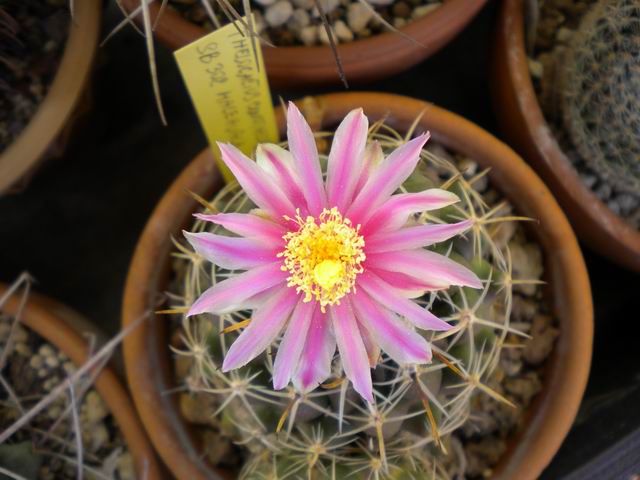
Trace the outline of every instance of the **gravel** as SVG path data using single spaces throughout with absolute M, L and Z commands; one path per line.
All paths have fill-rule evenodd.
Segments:
M 388 31 L 376 14 L 396 28 L 401 28 L 412 21 L 425 16 L 441 6 L 442 0 L 368 0 L 368 5 L 363 4 L 364 0 L 318 0 L 326 13 L 338 43 L 346 43 Z M 255 0 L 253 4 L 257 30 L 264 38 L 279 46 L 304 45 L 308 46 L 329 44 L 328 38 L 323 26 L 314 0 Z M 208 29 L 212 29 L 212 25 L 199 0 L 170 0 L 171 4 L 188 20 L 201 25 Z M 218 16 L 223 24 L 228 20 L 220 13 Z M 242 10 L 239 4 L 231 2 L 237 9 Z

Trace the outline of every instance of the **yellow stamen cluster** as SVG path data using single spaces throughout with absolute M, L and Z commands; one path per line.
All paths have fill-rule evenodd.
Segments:
M 304 302 L 319 301 L 323 313 L 327 305 L 339 304 L 340 299 L 353 290 L 356 278 L 363 270 L 362 263 L 365 259 L 363 238 L 359 233 L 359 226 L 354 228 L 349 219 L 343 218 L 336 208 L 324 209 L 317 219 L 309 215 L 303 220 L 298 211 L 295 219 L 286 218 L 299 224 L 299 230 L 287 233 L 283 238 L 287 243 L 285 250 L 277 255 L 284 260 L 283 271 L 288 271 L 291 275 L 287 278 L 289 287 L 295 287 L 298 293 L 304 293 Z

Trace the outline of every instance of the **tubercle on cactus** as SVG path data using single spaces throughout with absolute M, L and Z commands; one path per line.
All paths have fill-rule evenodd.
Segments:
M 441 250 L 472 268 L 482 278 L 488 279 L 481 291 L 458 287 L 425 296 L 417 302 L 434 308 L 455 327 L 446 332 L 421 332 L 433 346 L 433 359 L 431 364 L 400 366 L 383 354 L 373 371 L 375 401 L 371 406 L 364 403 L 344 379 L 338 358 L 334 359 L 331 378 L 316 390 L 302 394 L 291 388 L 274 392 L 269 382 L 273 368 L 274 351 L 270 350 L 244 368 L 224 373 L 219 368 L 230 343 L 250 319 L 250 310 L 215 316 L 182 317 L 181 349 L 173 349 L 177 355 L 191 360 L 187 386 L 193 393 L 215 396 L 221 433 L 246 449 L 247 459 L 240 478 L 295 478 L 334 479 L 353 474 L 355 478 L 402 478 L 403 472 L 421 475 L 448 476 L 443 461 L 445 454 L 460 456 L 459 448 L 452 448 L 450 434 L 470 420 L 470 401 L 480 394 L 501 402 L 511 402 L 488 383 L 504 347 L 513 335 L 525 337 L 510 321 L 513 285 L 517 282 L 534 283 L 538 280 L 513 279 L 509 249 L 500 243 L 501 232 L 524 218 L 512 214 L 508 205 L 502 201 L 490 206 L 472 186 L 488 173 L 481 171 L 471 176 L 462 174 L 450 161 L 423 150 L 418 168 L 402 188 L 407 191 L 445 185 L 462 199 L 462 203 L 437 211 L 414 215 L 414 223 L 440 223 L 472 218 L 474 224 L 465 238 L 445 245 Z M 201 257 L 181 244 L 175 258 L 182 270 L 180 293 L 169 311 L 181 312 L 208 286 L 233 274 L 202 261 Z M 254 206 L 237 186 L 228 185 L 213 200 L 199 203 L 215 212 L 247 212 Z M 377 141 L 384 151 L 394 149 L 412 135 L 411 130 L 405 137 L 379 121 L 370 129 L 369 142 Z M 220 228 L 196 219 L 195 230 L 222 233 Z

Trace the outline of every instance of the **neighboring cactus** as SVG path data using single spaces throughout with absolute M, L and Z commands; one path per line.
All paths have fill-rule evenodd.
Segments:
M 640 191 L 640 4 L 635 0 L 599 0 L 582 19 L 579 29 L 574 35 L 564 58 L 559 77 L 559 93 L 565 129 L 572 143 L 585 163 L 616 189 L 633 193 Z
M 331 379 L 318 389 L 303 395 L 292 388 L 274 392 L 270 382 L 274 356 L 271 349 L 244 368 L 223 373 L 220 368 L 224 356 L 240 329 L 248 323 L 250 311 L 222 315 L 183 317 L 181 340 L 175 350 L 181 363 L 187 361 L 186 388 L 196 396 L 213 396 L 212 414 L 221 433 L 245 449 L 245 460 L 241 478 L 374 479 L 447 478 L 455 465 L 464 465 L 460 444 L 450 434 L 464 426 L 472 431 L 475 420 L 470 415 L 472 402 L 483 396 L 507 405 L 512 403 L 495 389 L 492 375 L 501 358 L 503 346 L 527 335 L 510 323 L 514 284 L 537 283 L 512 279 L 511 260 L 507 244 L 515 229 L 514 222 L 524 219 L 512 215 L 505 201 L 489 207 L 473 184 L 485 181 L 486 170 L 466 177 L 450 162 L 423 150 L 420 165 L 403 186 L 408 192 L 433 187 L 449 189 L 463 199 L 460 203 L 437 211 L 414 215 L 414 223 L 474 220 L 467 237 L 440 244 L 438 250 L 470 268 L 481 278 L 488 280 L 483 291 L 456 287 L 419 299 L 420 304 L 431 304 L 432 311 L 456 327 L 446 332 L 421 332 L 433 346 L 434 356 L 431 364 L 400 367 L 383 353 L 373 370 L 375 404 L 367 405 L 343 377 L 339 356 L 334 357 Z M 232 273 L 214 266 L 183 244 L 177 242 L 176 285 L 178 290 L 171 312 L 184 312 L 205 289 Z M 247 212 L 254 207 L 236 183 L 227 186 L 209 203 L 201 199 L 206 212 Z M 378 141 L 385 153 L 405 142 L 405 138 L 379 122 L 370 133 L 369 142 Z M 191 230 L 225 234 L 224 228 L 198 219 Z

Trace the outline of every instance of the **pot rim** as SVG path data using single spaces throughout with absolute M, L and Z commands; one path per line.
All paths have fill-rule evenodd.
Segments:
M 84 333 L 94 333 L 95 327 L 79 314 L 68 307 L 46 296 L 31 292 L 23 312 L 21 323 L 68 356 L 73 363 L 79 367 L 88 359 L 89 345 L 87 338 L 83 337 Z M 163 478 L 155 452 L 137 415 L 136 409 L 127 392 L 110 366 L 106 365 L 96 378 L 93 386 L 107 405 L 125 439 L 126 444 L 134 459 L 136 471 L 140 478 L 157 479 Z M 20 309 L 21 298 L 19 294 L 13 293 L 0 311 L 14 316 Z M 8 286 L 0 282 L 0 296 L 8 290 Z M 82 334 L 78 326 L 83 329 Z
M 640 231 L 636 230 L 619 216 L 614 213 L 588 188 L 584 186 L 577 171 L 559 146 L 544 116 L 534 89 L 528 66 L 528 56 L 525 49 L 524 16 L 523 3 L 518 0 L 504 0 L 501 5 L 496 32 L 493 72 L 494 80 L 492 84 L 497 116 L 506 135 L 532 164 L 557 196 L 578 233 L 593 249 L 624 267 L 640 271 Z
M 543 390 L 529 410 L 528 426 L 515 436 L 510 449 L 496 471 L 496 478 L 536 478 L 551 460 L 568 432 L 576 415 L 588 379 L 593 331 L 593 312 L 590 286 L 585 264 L 571 227 L 549 191 L 531 169 L 509 148 L 484 130 L 459 116 L 425 102 L 398 95 L 377 93 L 338 93 L 315 97 L 325 106 L 324 125 L 336 124 L 352 108 L 363 107 L 366 114 L 374 119 L 386 115 L 390 124 L 408 127 L 421 113 L 420 128 L 429 128 L 435 141 L 473 158 L 482 165 L 492 167 L 490 174 L 494 185 L 517 207 L 520 213 L 540 220 L 538 239 L 545 252 L 546 271 L 550 287 L 555 288 L 550 304 L 556 318 L 560 320 L 561 333 L 549 363 L 563 366 L 546 371 Z M 169 369 L 168 337 L 146 322 L 124 341 L 125 366 L 135 403 L 158 451 L 177 478 L 189 479 L 220 478 L 195 452 L 184 447 L 189 435 L 177 411 L 159 413 L 164 408 L 173 408 L 161 392 L 170 387 L 170 369 L 162 373 L 152 367 L 160 364 Z M 168 274 L 168 261 L 159 266 L 157 259 L 165 257 L 171 249 L 170 234 L 179 231 L 195 208 L 197 202 L 183 192 L 188 189 L 200 194 L 209 194 L 221 181 L 209 149 L 205 149 L 182 173 L 163 197 L 150 218 L 136 249 L 127 280 L 123 306 L 123 327 L 129 324 L 156 302 L 156 291 Z M 278 107 L 277 116 L 281 130 L 284 124 L 284 112 Z
M 0 196 L 42 159 L 47 150 L 61 132 L 65 125 L 70 119 L 88 81 L 97 45 L 101 22 L 101 0 L 84 0 L 75 4 L 74 18 L 69 20 L 69 35 L 56 73 L 45 97 L 27 124 L 15 140 L 0 155 Z
M 464 28 L 486 4 L 488 0 L 448 0 L 435 10 L 399 29 L 403 34 L 413 38 L 419 43 L 412 42 L 395 32 L 385 32 L 368 38 L 337 45 L 348 82 L 358 83 L 387 77 L 405 70 L 430 56 L 449 42 Z M 328 46 L 291 46 L 287 47 L 263 48 L 266 69 L 272 86 L 298 88 L 313 85 L 340 85 L 340 79 L 333 54 Z M 182 47 L 208 33 L 205 29 L 186 20 L 175 10 L 168 8 L 163 12 L 156 29 L 157 38 L 166 46 L 173 49 Z M 153 2 L 150 6 L 150 15 L 153 23 L 161 7 Z M 136 0 L 122 0 L 129 12 L 137 5 Z M 381 57 L 385 57 L 384 64 L 380 62 Z

